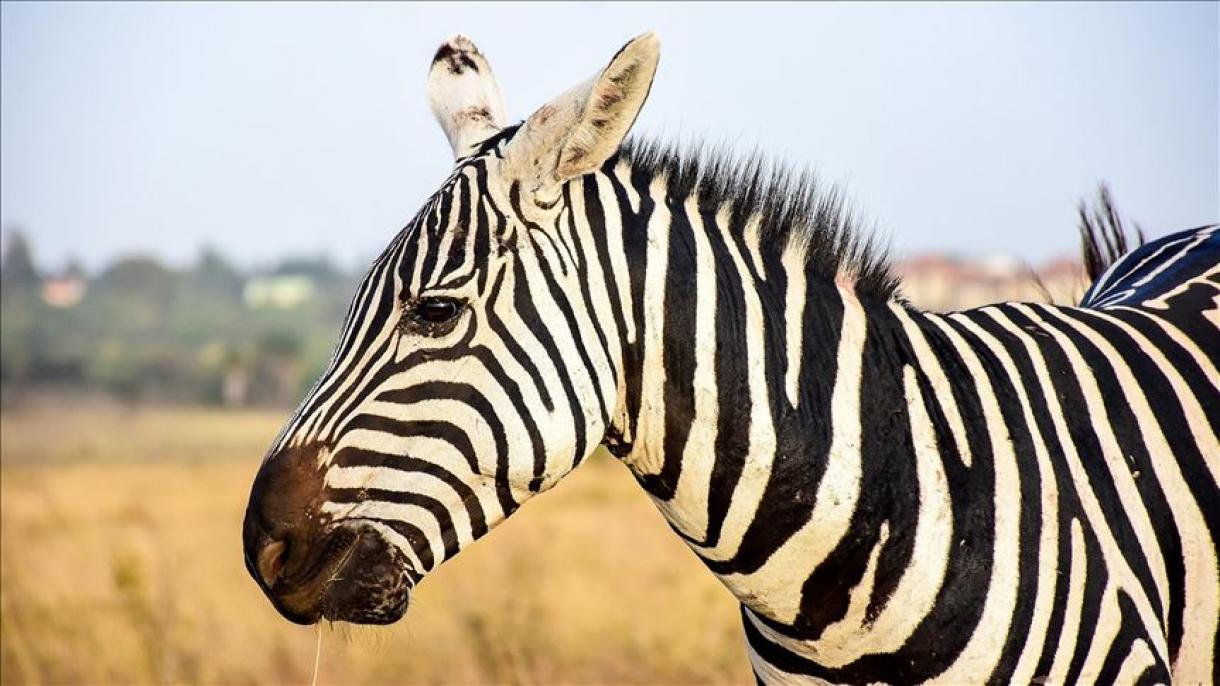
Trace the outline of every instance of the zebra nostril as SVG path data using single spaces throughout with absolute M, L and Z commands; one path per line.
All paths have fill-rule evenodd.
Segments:
M 286 550 L 286 545 L 283 541 L 273 540 L 267 544 L 259 551 L 257 562 L 258 571 L 267 587 L 272 587 L 279 580 L 283 567 L 284 554 Z

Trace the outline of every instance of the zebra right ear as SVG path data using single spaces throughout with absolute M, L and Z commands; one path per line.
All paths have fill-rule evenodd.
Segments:
M 428 77 L 428 92 L 431 108 L 452 146 L 456 159 L 473 153 L 479 143 L 498 132 L 505 124 L 505 110 L 502 95 L 488 62 L 471 40 L 462 34 L 456 34 L 444 42 L 435 54 Z
M 658 64 L 660 45 L 656 35 L 650 31 L 625 44 L 603 70 L 591 79 L 571 89 L 542 107 L 527 119 L 506 148 L 505 156 L 509 172 L 528 192 L 551 191 L 569 180 L 594 171 L 616 152 L 638 115 L 649 93 Z

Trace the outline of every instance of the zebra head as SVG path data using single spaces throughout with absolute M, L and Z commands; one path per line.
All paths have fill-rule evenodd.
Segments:
M 293 622 L 310 623 L 322 619 L 389 624 L 405 613 L 410 590 L 422 576 L 508 516 L 527 498 L 552 486 L 603 442 L 618 402 L 622 365 L 613 322 L 598 319 L 585 279 L 593 265 L 587 222 L 575 222 L 571 205 L 582 177 L 601 168 L 615 153 L 647 97 L 659 58 L 659 42 L 647 33 L 624 46 L 601 72 L 540 108 L 521 125 L 506 128 L 502 98 L 486 59 L 466 37 L 454 36 L 437 51 L 429 75 L 429 101 L 457 157 L 451 174 L 371 267 L 355 295 L 330 364 L 272 445 L 255 479 L 245 517 L 243 539 L 247 568 L 278 610 Z

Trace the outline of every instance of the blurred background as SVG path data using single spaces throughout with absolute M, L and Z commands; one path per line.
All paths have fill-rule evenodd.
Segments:
M 1154 236 L 1220 219 L 1220 21 L 1216 3 L 931 5 L 626 4 L 622 5 L 34 4 L 0 4 L 0 669 L 4 683 L 284 683 L 309 681 L 318 633 L 278 617 L 242 568 L 239 528 L 248 488 L 266 446 L 326 361 L 357 279 L 450 168 L 449 148 L 426 108 L 424 79 L 435 46 L 456 30 L 470 34 L 490 58 L 515 119 L 600 68 L 626 39 L 649 28 L 660 31 L 664 56 L 638 135 L 705 140 L 809 165 L 840 187 L 892 246 L 906 296 L 926 308 L 955 309 L 1001 299 L 1072 300 L 1084 291 L 1075 235 L 1075 205 L 1106 180 L 1125 214 Z M 601 455 L 423 583 L 406 620 L 387 630 L 322 627 L 321 683 L 742 683 L 750 680 L 734 602 L 683 546 L 620 465 Z

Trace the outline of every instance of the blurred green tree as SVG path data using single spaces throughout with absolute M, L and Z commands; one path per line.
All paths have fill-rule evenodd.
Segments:
M 0 290 L 6 293 L 15 291 L 36 289 L 41 284 L 41 278 L 33 262 L 31 249 L 23 231 L 17 228 L 10 228 L 6 233 L 3 257 L 0 260 Z
M 295 403 L 325 365 L 356 280 L 324 258 L 287 259 L 260 274 L 305 277 L 314 285 L 309 298 L 293 308 L 252 308 L 244 301 L 244 287 L 253 274 L 241 270 L 215 248 L 205 248 L 187 269 L 174 269 L 147 255 L 118 258 L 90 280 L 77 262 L 70 261 L 58 279 L 85 279 L 88 286 L 81 300 L 45 302 L 26 237 L 6 235 L 5 276 L 22 285 L 7 289 L 0 305 L 0 374 L 8 400 L 16 389 L 45 387 L 72 390 L 101 390 L 130 402 L 189 402 L 287 405 Z

